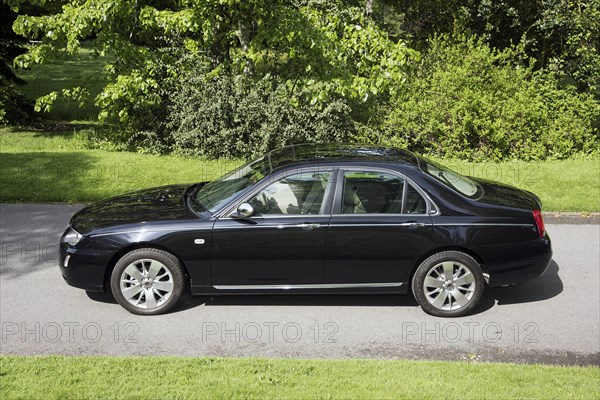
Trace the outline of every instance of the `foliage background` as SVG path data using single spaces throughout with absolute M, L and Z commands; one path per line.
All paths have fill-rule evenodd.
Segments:
M 1 51 L 2 61 L 20 71 L 80 53 L 82 42 L 104 66 L 103 83 L 99 90 L 84 82 L 36 94 L 35 109 L 39 119 L 49 115 L 61 100 L 85 107 L 93 100 L 106 137 L 120 148 L 161 154 L 170 153 L 208 157 L 249 157 L 284 144 L 315 141 L 353 141 L 392 144 L 443 157 L 472 160 L 557 159 L 598 154 L 600 115 L 600 0 L 445 0 L 390 1 L 386 0 L 3 0 L 3 20 L 12 20 L 12 31 L 1 31 L 3 47 L 28 51 Z M 18 124 L 17 114 L 27 111 L 25 106 L 10 106 L 19 95 L 17 83 L 2 78 L 0 89 L 0 121 Z M 27 48 L 17 41 L 28 39 Z

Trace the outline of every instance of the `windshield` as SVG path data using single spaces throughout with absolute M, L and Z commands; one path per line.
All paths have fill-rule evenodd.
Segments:
M 471 179 L 430 160 L 420 157 L 420 165 L 422 170 L 426 173 L 440 181 L 449 187 L 470 198 L 476 198 L 482 195 L 482 189 L 476 182 Z
M 213 213 L 219 209 L 232 199 L 245 190 L 261 180 L 270 173 L 270 168 L 268 163 L 263 157 L 247 164 L 201 187 L 192 195 L 191 200 L 197 212 L 207 212 Z

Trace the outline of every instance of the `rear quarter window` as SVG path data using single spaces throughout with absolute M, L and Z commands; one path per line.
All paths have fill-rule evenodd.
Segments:
M 420 167 L 423 172 L 431 176 L 448 187 L 467 197 L 474 199 L 481 197 L 482 189 L 479 184 L 470 178 L 462 175 L 450 169 L 432 161 L 424 158 L 420 158 Z

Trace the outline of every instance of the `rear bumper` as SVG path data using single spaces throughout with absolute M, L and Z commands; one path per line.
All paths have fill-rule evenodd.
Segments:
M 486 264 L 485 267 L 490 276 L 489 285 L 492 287 L 502 286 L 524 282 L 536 279 L 544 275 L 550 264 L 552 259 L 551 241 L 547 233 L 544 237 L 537 240 L 520 244 L 498 245 L 491 247 L 488 246 L 472 249 L 484 258 Z

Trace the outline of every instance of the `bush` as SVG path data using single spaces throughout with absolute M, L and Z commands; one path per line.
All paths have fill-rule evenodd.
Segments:
M 322 109 L 311 105 L 300 96 L 290 99 L 286 87 L 275 78 L 269 75 L 257 81 L 245 75 L 231 76 L 225 74 L 212 78 L 201 71 L 195 71 L 183 79 L 180 89 L 174 92 L 170 99 L 170 107 L 167 128 L 171 148 L 178 154 L 201 156 L 209 158 L 229 157 L 238 158 L 250 158 L 264 153 L 274 148 L 289 144 L 316 142 L 330 142 L 345 141 L 355 130 L 350 108 L 343 100 L 334 100 Z
M 411 148 L 419 152 L 441 156 L 477 160 L 566 158 L 578 153 L 598 152 L 600 107 L 591 95 L 577 93 L 574 88 L 560 88 L 552 75 L 534 72 L 532 67 L 524 68 L 519 49 L 493 50 L 480 39 L 464 36 L 453 38 L 442 36 L 431 40 L 429 50 L 392 102 L 382 125 L 382 133 L 365 139 Z
M 19 91 L 17 85 L 0 76 L 0 126 L 11 124 L 20 124 L 26 122 L 33 110 L 32 102 L 26 99 Z

